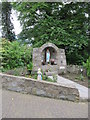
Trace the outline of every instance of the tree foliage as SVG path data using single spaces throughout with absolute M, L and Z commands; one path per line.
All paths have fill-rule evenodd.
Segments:
M 2 16 L 2 20 L 1 18 L 2 26 L 2 37 L 10 40 L 11 41 L 13 41 L 15 38 L 14 28 L 12 23 L 11 20 L 11 13 L 12 7 L 10 3 L 11 2 L 2 2 L 2 12 L 1 10 Z
M 35 47 L 39 47 L 43 44 L 47 42 L 51 42 L 55 44 L 60 48 L 64 48 L 66 51 L 67 59 L 68 63 L 75 64 L 80 64 L 87 59 L 88 55 L 88 51 L 89 45 L 88 47 L 89 39 L 89 31 L 90 27 L 89 20 L 90 15 L 89 11 L 90 7 L 90 3 L 73 3 L 67 4 L 51 2 L 50 3 L 44 2 L 37 3 L 25 2 L 16 2 L 18 3 L 14 3 L 13 5 L 16 10 L 20 12 L 19 19 L 23 28 L 21 33 L 19 37 L 23 40 L 28 40 L 30 44 L 31 44 Z

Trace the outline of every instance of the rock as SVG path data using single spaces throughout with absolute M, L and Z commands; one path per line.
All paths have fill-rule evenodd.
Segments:
M 36 93 L 38 94 L 36 95 L 45 96 L 46 96 L 46 92 L 43 90 L 37 89 Z

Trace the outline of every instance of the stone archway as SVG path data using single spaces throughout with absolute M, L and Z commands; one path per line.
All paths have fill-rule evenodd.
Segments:
M 47 48 L 50 52 L 50 59 L 52 63 L 50 64 L 54 65 L 53 64 L 57 64 L 58 61 L 57 61 L 58 47 L 52 43 L 47 43 L 43 45 L 42 45 L 40 49 L 41 53 L 41 60 L 44 66 L 46 63 L 46 54 Z M 53 62 L 54 62 L 55 63 L 53 63 Z
M 40 47 L 40 51 L 42 51 L 47 47 L 51 47 L 55 49 L 57 52 L 58 48 L 58 47 L 52 43 L 47 43 L 45 44 Z

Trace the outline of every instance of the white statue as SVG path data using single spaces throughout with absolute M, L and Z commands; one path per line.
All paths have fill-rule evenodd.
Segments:
M 38 74 L 37 78 L 38 80 L 42 80 L 42 73 L 40 68 L 39 67 L 37 74 Z
M 50 61 L 50 53 L 49 49 L 47 49 L 46 54 L 46 63 L 49 63 Z

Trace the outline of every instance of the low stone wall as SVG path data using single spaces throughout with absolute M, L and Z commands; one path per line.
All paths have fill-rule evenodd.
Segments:
M 13 75 L 18 76 L 22 76 L 28 74 L 28 72 L 27 67 L 19 67 L 21 68 L 17 68 L 6 71 L 5 74 Z
M 67 65 L 67 72 L 75 74 L 80 74 L 81 73 L 81 69 L 83 69 L 82 73 L 84 74 L 82 75 L 86 75 L 86 69 L 82 67 L 84 66 L 72 65 Z
M 0 77 L 2 81 L 2 87 L 5 89 L 19 92 L 24 93 L 36 95 L 48 97 L 53 98 L 68 100 L 73 101 L 78 101 L 79 99 L 79 94 L 78 90 L 75 87 L 71 86 L 73 87 L 68 87 L 55 83 L 48 82 L 44 81 L 38 81 L 30 78 L 20 77 L 9 75 L 0 73 Z

